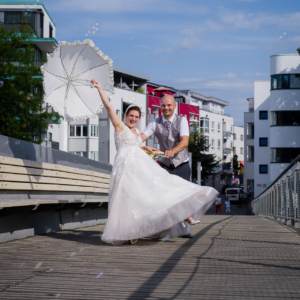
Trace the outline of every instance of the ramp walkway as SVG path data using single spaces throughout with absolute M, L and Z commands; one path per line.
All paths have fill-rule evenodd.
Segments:
M 239 299 L 300 299 L 300 237 L 297 231 L 271 219 L 254 216 L 244 216 L 206 215 L 195 228 L 193 239 L 178 238 L 161 241 L 148 238 L 140 240 L 134 245 L 111 246 L 100 241 L 100 235 L 104 227 L 103 225 L 51 233 L 51 227 L 47 234 L 7 242 L 0 244 L 0 299 L 129 299 L 224 299 L 228 300 Z

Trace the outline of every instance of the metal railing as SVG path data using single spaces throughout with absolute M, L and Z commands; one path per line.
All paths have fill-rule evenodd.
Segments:
M 230 154 L 232 150 L 233 149 L 228 148 L 224 148 L 223 150 L 223 154 Z
M 268 188 L 255 199 L 251 203 L 253 213 L 257 215 L 266 216 L 271 217 L 291 225 L 295 222 L 300 222 L 300 154 L 273 182 Z
M 232 134 L 232 132 L 228 131 L 224 131 L 223 134 L 224 139 L 225 138 L 229 138 Z
M 254 134 L 250 134 L 252 135 L 247 135 L 247 139 L 254 139 Z
M 250 157 L 248 157 L 247 160 L 247 162 L 254 162 L 254 158 Z

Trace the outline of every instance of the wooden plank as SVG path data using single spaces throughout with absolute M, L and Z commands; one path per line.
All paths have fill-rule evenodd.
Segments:
M 36 183 L 57 184 L 68 185 L 83 186 L 107 188 L 109 187 L 109 184 L 105 183 L 94 182 L 77 180 L 65 179 L 51 177 L 39 176 L 24 175 L 5 173 L 0 173 L 0 181 L 15 182 L 25 182 Z
M 43 162 L 39 162 L 33 161 L 14 158 L 2 156 L 0 156 L 0 164 L 20 166 L 33 168 L 38 169 L 44 169 L 60 171 L 71 173 L 81 174 L 89 176 L 93 176 L 98 177 L 110 179 L 110 175 L 98 172 L 86 170 L 78 168 L 69 167 L 56 164 L 52 164 Z
M 22 167 L 7 165 L 1 165 L 0 163 L 0 172 L 3 173 L 23 174 L 30 175 L 52 177 L 58 177 L 62 178 L 73 179 L 89 181 L 95 181 L 99 182 L 108 183 L 109 181 L 108 179 L 98 178 L 100 177 L 89 176 L 64 172 L 45 169 L 39 169 L 26 167 Z
M 102 242 L 100 238 L 105 226 L 101 225 L 51 233 L 3 243 L 0 248 L 0 298 L 12 300 L 19 299 L 98 299 L 129 299 L 134 300 L 147 299 L 155 300 L 160 299 L 261 300 L 272 300 L 277 299 L 294 300 L 299 299 L 300 258 L 299 253 L 300 237 L 294 230 L 270 220 L 253 216 L 241 216 L 207 215 L 201 219 L 201 223 L 193 228 L 194 239 L 173 238 L 164 241 L 148 238 L 139 239 L 135 246 L 125 243 L 121 246 L 113 246 Z
M 0 182 L 0 190 L 33 190 L 54 191 L 58 191 L 79 192 L 89 192 L 100 193 L 104 193 L 108 194 L 108 189 L 106 188 L 97 188 L 89 187 L 73 186 L 63 185 L 47 184 L 25 183 Z
M 109 199 L 105 198 L 107 199 L 91 199 L 71 200 L 35 200 L 31 199 L 25 200 L 16 199 L 4 200 L 4 202 L 0 200 L 0 207 L 5 208 L 12 207 L 27 206 L 36 205 L 41 204 L 39 205 L 52 204 L 71 203 L 107 203 Z

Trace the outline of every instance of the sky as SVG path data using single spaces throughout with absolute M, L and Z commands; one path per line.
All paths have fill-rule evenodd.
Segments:
M 224 111 L 234 116 L 234 125 L 243 125 L 243 113 L 248 110 L 248 98 L 254 96 L 254 80 L 270 80 L 270 55 L 296 52 L 300 45 L 300 0 L 294 0 L 178 0 L 42 0 L 56 25 L 56 40 L 71 42 L 91 38 L 96 46 L 113 60 L 115 66 L 150 76 L 152 82 L 173 87 L 180 90 L 192 90 L 208 96 L 213 96 L 229 102 Z

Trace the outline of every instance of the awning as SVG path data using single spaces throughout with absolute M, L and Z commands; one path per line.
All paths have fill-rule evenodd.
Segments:
M 244 166 L 244 161 L 240 161 L 240 164 Z

